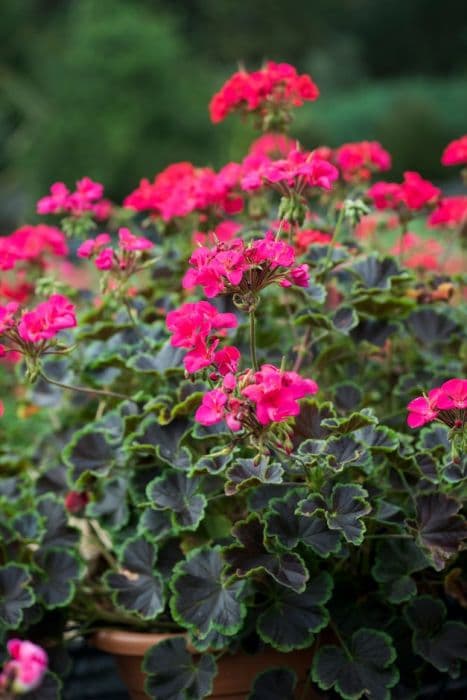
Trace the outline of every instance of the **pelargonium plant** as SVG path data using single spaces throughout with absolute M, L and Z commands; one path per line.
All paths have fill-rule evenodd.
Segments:
M 269 63 L 257 72 L 238 71 L 213 99 L 210 108 L 213 123 L 236 111 L 265 130 L 242 160 L 216 170 L 179 162 L 139 184 L 120 207 L 104 199 L 103 186 L 83 177 L 72 191 L 60 182 L 37 205 L 47 222 L 25 227 L 0 240 L 0 267 L 10 277 L 0 280 L 0 323 L 3 391 L 0 496 L 0 661 L 4 661 L 0 693 L 38 697 L 34 684 L 42 681 L 48 698 L 59 698 L 65 641 L 106 626 L 180 633 L 180 645 L 166 641 L 149 650 L 144 661 L 148 698 L 171 700 L 167 673 L 181 682 L 177 698 L 209 697 L 219 658 L 238 650 L 252 653 L 266 647 L 288 653 L 309 649 L 309 687 L 317 697 L 378 700 L 420 698 L 428 686 L 443 689 L 460 682 L 462 664 L 467 658 L 467 629 L 460 619 L 467 603 L 464 573 L 467 384 L 462 249 L 467 220 L 467 195 L 448 196 L 416 172 L 405 172 L 402 183 L 378 180 L 391 166 L 390 154 L 376 141 L 307 148 L 286 135 L 295 108 L 319 95 L 313 81 L 286 64 Z M 41 644 L 29 685 L 22 685 L 22 644 Z M 464 167 L 467 161 L 464 136 L 446 147 L 443 164 Z M 268 697 L 264 688 L 277 677 L 277 668 L 259 678 L 250 698 Z M 293 697 L 294 674 L 283 676 L 283 697 Z

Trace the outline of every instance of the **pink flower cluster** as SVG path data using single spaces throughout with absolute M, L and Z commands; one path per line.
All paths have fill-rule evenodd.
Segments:
M 16 302 L 10 302 L 4 306 L 0 306 L 0 335 L 4 335 L 8 339 L 18 348 L 23 348 L 29 344 L 35 344 L 50 340 L 63 330 L 75 327 L 77 324 L 74 305 L 65 297 L 59 294 L 54 294 L 47 300 L 40 303 L 29 311 L 24 311 L 18 320 L 16 316 L 20 305 Z M 1 351 L 5 352 L 4 346 L 0 346 Z
M 282 370 L 270 364 L 264 364 L 258 372 L 248 370 L 237 378 L 231 373 L 225 376 L 221 386 L 206 393 L 195 415 L 195 419 L 203 425 L 212 425 L 225 420 L 231 431 L 239 431 L 242 427 L 249 428 L 255 433 L 256 423 L 263 426 L 284 421 L 300 412 L 299 400 L 318 391 L 318 385 L 312 380 L 303 378 L 295 372 Z
M 427 206 L 435 205 L 442 192 L 430 182 L 422 178 L 419 173 L 411 171 L 404 172 L 404 181 L 400 184 L 396 183 L 380 182 L 376 183 L 369 188 L 367 194 L 373 201 L 377 209 L 381 210 L 386 209 L 396 209 L 405 208 L 411 211 L 417 211 L 422 209 Z
M 417 428 L 435 420 L 441 421 L 452 428 L 463 428 L 467 414 L 467 379 L 453 378 L 444 383 L 440 386 L 429 391 L 427 396 L 417 397 L 407 405 L 408 412 L 407 423 L 411 428 Z
M 168 329 L 172 334 L 171 345 L 189 350 L 184 359 L 184 364 L 187 371 L 193 373 L 213 365 L 221 375 L 237 371 L 240 354 L 238 350 L 233 347 L 217 350 L 221 337 L 225 336 L 227 330 L 236 327 L 238 323 L 234 313 L 220 313 L 213 305 L 205 301 L 186 303 L 176 310 L 167 313 L 166 324 Z
M 234 192 L 239 178 L 240 166 L 234 163 L 228 164 L 217 173 L 209 167 L 197 168 L 189 162 L 181 162 L 169 166 L 154 178 L 153 183 L 146 179 L 141 180 L 139 187 L 124 199 L 124 206 L 137 211 L 149 211 L 161 217 L 163 221 L 167 222 L 175 218 L 184 217 L 196 211 L 205 211 L 211 208 L 219 209 L 221 213 L 235 214 L 243 209 L 243 200 Z
M 319 89 L 307 74 L 299 75 L 294 67 L 286 63 L 276 63 L 269 60 L 264 67 L 257 71 L 251 72 L 241 70 L 233 74 L 211 100 L 209 107 L 210 116 L 213 123 L 221 122 L 230 113 L 237 110 L 249 113 L 267 109 L 271 107 L 280 107 L 288 109 L 301 106 L 306 101 L 312 101 L 317 99 L 319 95 Z
M 119 271 L 123 270 L 132 271 L 136 260 L 136 254 L 146 251 L 154 247 L 154 243 L 144 237 L 136 236 L 127 228 L 121 227 L 118 232 L 119 244 L 118 251 L 107 245 L 111 240 L 109 233 L 101 233 L 94 239 L 88 239 L 81 244 L 77 251 L 78 257 L 85 258 L 92 258 L 96 267 L 100 270 L 105 271 L 114 270 Z
M 316 244 L 328 244 L 331 242 L 332 238 L 331 234 L 315 229 L 301 229 L 295 233 L 295 241 L 297 252 L 301 254 L 307 251 L 310 246 Z
M 103 197 L 104 187 L 99 183 L 95 182 L 88 177 L 85 177 L 76 182 L 76 189 L 72 193 L 63 182 L 56 182 L 51 186 L 49 195 L 40 199 L 37 204 L 37 213 L 42 215 L 53 214 L 64 214 L 78 217 L 87 212 L 91 212 L 94 217 L 99 220 L 104 220 L 109 217 L 111 210 L 111 203 Z
M 390 253 L 404 258 L 403 262 L 406 267 L 413 268 L 420 268 L 428 270 L 438 270 L 440 267 L 440 259 L 444 249 L 440 242 L 434 239 L 423 239 L 415 233 L 407 231 L 397 243 L 391 248 Z
M 48 666 L 48 656 L 44 649 L 37 645 L 29 641 L 24 641 L 17 639 L 10 639 L 7 643 L 7 649 L 11 659 L 6 661 L 0 674 L 0 691 L 3 690 L 17 694 L 23 694 L 34 690 L 40 686 L 43 678 Z
M 443 226 L 442 227 L 454 228 L 461 225 L 467 221 L 467 196 L 463 195 L 456 195 L 458 196 L 445 197 L 440 200 L 435 210 L 430 215 L 428 219 L 428 226 L 433 227 Z
M 307 288 L 309 281 L 308 264 L 295 265 L 295 248 L 276 237 L 269 231 L 264 238 L 245 244 L 242 239 L 236 238 L 225 243 L 221 242 L 211 248 L 200 246 L 193 253 L 190 259 L 191 268 L 186 272 L 182 282 L 184 289 L 191 289 L 197 285 L 202 287 L 207 297 L 213 297 L 223 293 L 246 295 L 255 294 L 272 283 L 278 283 L 284 287 L 295 285 Z
M 467 164 L 467 135 L 464 135 L 448 144 L 442 154 L 441 163 L 446 166 L 462 165 Z
M 277 160 L 271 160 L 268 156 L 254 155 L 248 155 L 242 163 L 244 175 L 241 179 L 241 188 L 246 191 L 253 191 L 265 186 L 276 186 L 283 191 L 294 190 L 301 193 L 306 187 L 318 187 L 326 190 L 330 190 L 334 181 L 337 180 L 339 174 L 337 168 L 325 159 L 321 158 L 314 153 L 294 149 L 288 152 L 287 157 Z
M 338 148 L 335 153 L 335 160 L 341 172 L 344 179 L 348 181 L 359 180 L 369 180 L 373 172 L 385 171 L 391 169 L 391 155 L 376 141 L 361 141 L 363 142 L 349 143 L 345 144 Z
M 281 133 L 265 133 L 252 142 L 249 149 L 249 155 L 260 156 L 266 156 L 272 158 L 286 158 L 291 151 L 297 148 L 297 142 Z
M 55 256 L 65 256 L 68 252 L 68 248 L 64 234 L 58 228 L 42 224 L 37 225 L 27 225 L 18 229 L 11 234 L 0 238 L 0 270 L 11 270 L 20 262 L 30 262 L 35 261 L 42 266 L 45 254 L 51 254 Z

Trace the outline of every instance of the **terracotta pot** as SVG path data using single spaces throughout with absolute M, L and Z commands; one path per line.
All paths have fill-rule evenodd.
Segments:
M 298 681 L 296 700 L 317 700 L 318 696 L 310 689 L 303 695 L 305 685 L 312 659 L 313 648 L 289 653 L 281 653 L 270 648 L 253 655 L 242 652 L 225 655 L 218 660 L 218 674 L 214 680 L 213 691 L 209 698 L 213 700 L 246 700 L 257 674 L 270 668 L 284 666 L 293 669 L 297 675 Z M 114 655 L 122 678 L 126 685 L 133 700 L 149 700 L 144 690 L 144 675 L 141 670 L 142 658 L 150 647 L 166 639 L 181 635 L 171 634 L 152 634 L 110 629 L 103 629 L 95 634 L 92 641 L 95 646 Z M 188 647 L 196 655 L 196 650 Z

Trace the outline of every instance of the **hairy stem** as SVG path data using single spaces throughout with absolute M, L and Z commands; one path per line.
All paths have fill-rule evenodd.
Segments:
M 42 371 L 38 374 L 47 382 L 63 389 L 74 391 L 91 395 L 102 396 L 117 398 L 124 400 L 133 400 L 130 396 L 111 391 L 79 386 L 71 385 L 53 379 L 47 375 Z
M 256 351 L 256 326 L 255 311 L 253 310 L 249 312 L 250 330 L 249 334 L 250 342 L 250 350 L 252 365 L 254 370 L 257 371 L 259 369 L 257 360 Z

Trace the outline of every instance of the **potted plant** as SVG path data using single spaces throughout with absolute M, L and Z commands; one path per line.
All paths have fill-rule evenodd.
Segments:
M 144 180 L 119 208 L 104 200 L 102 186 L 84 177 L 73 192 L 60 182 L 37 204 L 40 215 L 62 215 L 62 230 L 79 239 L 77 258 L 90 260 L 94 276 L 70 286 L 70 267 L 64 279 L 42 259 L 67 247 L 62 233 L 52 247 L 48 225 L 29 231 L 39 250 L 32 264 L 18 253 L 18 232 L 7 238 L 2 250 L 11 270 L 26 267 L 30 296 L 0 307 L 0 329 L 6 357 L 17 361 L 19 415 L 37 438 L 32 444 L 8 434 L 1 450 L 7 476 L 1 478 L 0 618 L 2 639 L 20 638 L 43 644 L 48 651 L 47 698 L 57 698 L 64 667 L 61 641 L 85 634 L 97 647 L 115 654 L 133 699 L 173 700 L 187 698 L 418 698 L 427 686 L 446 689 L 449 678 L 457 680 L 466 657 L 467 630 L 460 617 L 465 601 L 461 551 L 467 530 L 461 511 L 465 494 L 466 390 L 461 342 L 465 341 L 460 274 L 454 270 L 467 208 L 467 197 L 449 198 L 415 172 L 405 174 L 403 183 L 371 182 L 372 175 L 390 167 L 390 156 L 376 141 L 305 151 L 285 135 L 294 107 L 319 96 L 313 81 L 286 64 L 269 63 L 258 72 L 237 72 L 211 102 L 211 120 L 220 121 L 231 111 L 241 111 L 265 131 L 241 163 L 230 163 L 218 172 L 186 163 L 171 165 L 151 182 Z M 425 224 L 452 232 L 452 248 L 440 251 L 424 229 Z M 450 145 L 452 162 L 465 162 L 465 139 Z M 13 693 L 16 667 L 9 666 L 3 682 L 4 693 Z

